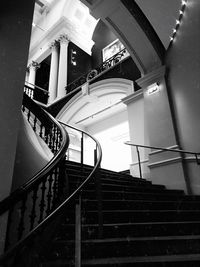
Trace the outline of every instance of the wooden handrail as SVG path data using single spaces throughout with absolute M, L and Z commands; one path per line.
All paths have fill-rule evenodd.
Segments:
M 46 188 L 50 192 L 51 187 L 50 183 L 60 183 L 59 178 L 59 170 L 62 166 L 69 143 L 69 137 L 65 130 L 56 120 L 33 101 L 25 93 L 24 95 L 22 109 L 26 114 L 28 119 L 32 124 L 33 129 L 43 138 L 47 138 L 47 142 L 54 155 L 47 165 L 43 168 L 27 182 L 22 185 L 9 196 L 0 202 L 0 216 L 8 212 L 7 240 L 5 254 L 0 257 L 0 261 L 3 262 L 7 260 L 9 256 L 21 246 L 29 237 L 33 236 L 35 229 L 39 227 L 45 216 L 44 209 L 45 205 L 41 195 L 40 204 L 40 218 L 41 222 L 35 227 L 33 225 L 36 224 L 34 216 L 35 216 L 35 202 L 37 198 L 37 191 L 40 190 L 40 195 L 45 193 Z M 31 221 L 30 223 L 31 227 L 29 233 L 23 233 L 24 229 L 23 222 L 24 218 L 20 217 L 19 225 L 13 225 L 12 222 L 16 219 L 11 218 L 13 212 L 16 208 L 16 203 L 20 204 L 17 209 L 21 211 L 21 216 L 23 216 L 30 203 L 25 202 L 30 194 L 33 201 L 31 212 L 29 216 Z M 59 189 L 54 186 L 49 204 L 51 209 L 55 206 L 56 208 L 56 202 L 58 197 Z M 16 228 L 16 232 L 17 240 L 12 242 L 8 241 L 9 237 L 9 228 Z M 39 121 L 41 125 L 36 125 Z M 12 244 L 8 247 L 8 242 Z M 12 226 L 9 226 L 10 222 Z
M 69 196 L 61 203 L 42 221 L 33 229 L 20 240 L 14 246 L 7 250 L 5 254 L 1 258 L 0 256 L 0 261 L 3 262 L 7 260 L 13 253 L 17 251 L 22 247 L 32 238 L 37 235 L 38 232 L 45 226 L 57 217 L 63 210 L 68 203 L 78 195 L 80 194 L 83 188 L 90 180 L 94 175 L 100 165 L 101 161 L 102 155 L 101 147 L 98 141 L 93 137 L 87 133 L 82 131 L 75 127 L 67 125 L 61 122 L 59 122 L 68 127 L 78 131 L 92 138 L 95 142 L 99 152 L 99 156 L 93 170 L 80 186 Z M 24 196 L 25 192 L 30 191 L 33 186 L 35 186 L 35 183 L 40 183 L 42 180 L 42 175 L 44 171 L 48 175 L 49 169 L 47 166 L 42 170 L 28 182 L 22 186 L 17 190 L 11 194 L 12 195 L 0 203 L 0 214 L 1 214 L 8 210 L 12 205 L 14 203 L 20 199 Z M 45 112 L 43 115 L 43 120 L 47 116 L 49 116 L 49 114 Z M 57 153 L 56 158 L 58 162 L 60 153 Z M 51 116 L 51 119 L 59 125 L 58 121 L 57 123 Z M 31 103 L 33 101 L 29 99 Z M 33 105 L 37 105 L 35 102 Z M 62 129 L 64 132 L 66 130 Z M 64 146 L 66 149 L 66 144 Z M 40 107 L 38 110 L 39 111 Z M 63 151 L 63 146 L 62 148 Z

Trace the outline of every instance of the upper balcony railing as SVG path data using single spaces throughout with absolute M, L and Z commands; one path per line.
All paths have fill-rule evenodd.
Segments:
M 26 82 L 24 86 L 24 91 L 30 98 L 40 102 L 44 104 L 47 104 L 48 103 L 49 93 L 48 91 L 36 85 L 32 84 L 28 82 Z
M 78 88 L 85 83 L 90 81 L 90 82 L 106 72 L 115 66 L 121 61 L 126 58 L 129 54 L 126 48 L 124 48 L 119 52 L 105 61 L 100 65 L 96 68 L 81 76 L 77 79 L 71 83 L 66 86 L 66 92 L 67 94 Z

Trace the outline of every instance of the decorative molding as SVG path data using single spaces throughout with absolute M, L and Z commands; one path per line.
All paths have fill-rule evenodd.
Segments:
M 153 155 L 158 154 L 163 152 L 167 152 L 178 153 L 178 151 L 176 152 L 169 151 L 165 151 L 160 149 L 156 150 L 155 150 L 149 153 L 149 155 Z M 165 148 L 167 149 L 179 149 L 179 146 L 178 145 L 175 145 L 171 146 Z
M 158 68 L 155 70 L 138 79 L 137 81 L 136 79 L 136 83 L 143 89 L 144 89 L 150 85 L 154 83 L 159 82 L 164 76 L 166 71 L 166 67 L 164 66 L 160 66 L 162 67 Z
M 58 48 L 59 44 L 60 43 L 56 40 L 52 42 L 51 42 L 49 46 L 50 49 L 53 50 Z
M 175 157 L 177 158 L 172 158 L 165 160 L 159 161 L 149 164 L 148 165 L 149 168 L 153 168 L 167 165 L 177 163 L 182 161 L 182 157 Z
M 143 159 L 145 160 L 141 160 L 140 163 L 143 164 L 150 162 L 149 161 L 149 159 Z M 139 164 L 137 160 L 136 162 L 131 163 L 131 166 L 137 166 Z
M 140 90 L 136 91 L 122 99 L 122 102 L 127 105 L 136 101 L 139 99 L 143 98 L 143 92 L 141 88 Z

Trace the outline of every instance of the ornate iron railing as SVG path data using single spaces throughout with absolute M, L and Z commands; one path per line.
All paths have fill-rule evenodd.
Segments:
M 71 83 L 66 86 L 66 90 L 67 94 L 71 92 L 85 83 L 89 81 L 91 81 L 109 70 L 117 64 L 128 55 L 127 49 L 125 48 L 119 52 L 105 61 L 100 65 L 96 68 L 83 75 Z
M 63 196 L 65 188 L 65 178 L 64 167 L 66 152 L 68 147 L 69 141 L 68 135 L 64 129 L 56 120 L 33 101 L 28 95 L 24 94 L 22 110 L 38 138 L 42 138 L 52 152 L 53 153 L 53 157 L 48 164 L 29 180 L 0 203 L 0 223 L 3 220 L 7 222 L 7 227 L 5 245 L 5 252 L 4 256 L 0 257 L 2 261 L 8 258 L 11 252 L 21 245 L 27 238 L 33 234 L 35 229 L 39 227 L 43 222 L 58 206 L 61 202 L 61 197 Z M 3 238 L 4 234 L 1 230 L 1 239 Z

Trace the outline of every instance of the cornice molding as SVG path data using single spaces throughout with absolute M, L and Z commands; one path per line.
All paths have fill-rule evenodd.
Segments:
M 127 105 L 136 101 L 139 99 L 143 98 L 143 90 L 141 89 L 137 91 L 136 91 L 122 99 L 122 102 Z
M 136 81 L 137 84 L 143 89 L 144 89 L 150 85 L 157 82 L 160 82 L 161 78 L 162 80 L 166 72 L 166 67 L 164 66 L 162 66 L 153 71 L 145 75 L 137 80 Z

